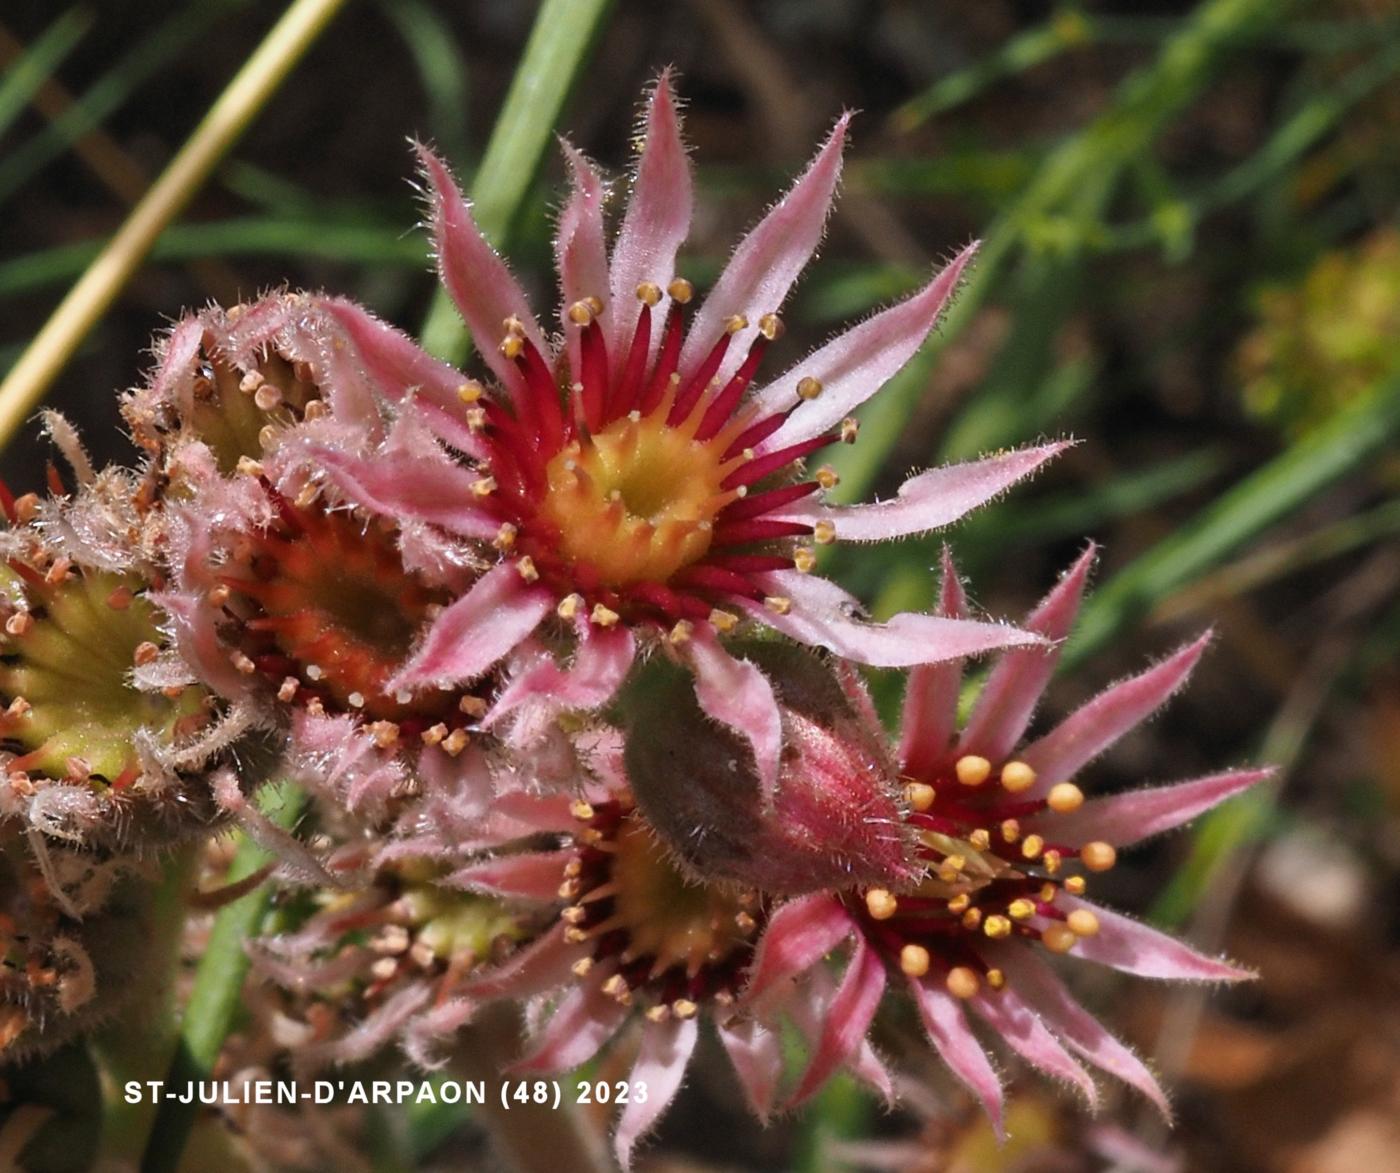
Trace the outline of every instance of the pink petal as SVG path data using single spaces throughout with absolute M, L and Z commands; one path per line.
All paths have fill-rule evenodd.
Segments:
M 1041 797 L 1053 784 L 1067 779 L 1161 706 L 1186 680 L 1211 638 L 1209 631 L 1193 643 L 1139 675 L 1118 682 L 1075 711 L 1048 734 L 1025 748 L 1020 757 L 1037 771 L 1037 782 L 1026 797 Z
M 756 665 L 732 656 L 725 650 L 707 627 L 699 627 L 694 638 L 685 645 L 695 674 L 695 691 L 700 707 L 708 716 L 740 733 L 749 743 L 754 753 L 762 800 L 765 806 L 771 802 L 777 785 L 782 744 L 781 717 L 770 682 Z
M 488 539 L 495 537 L 500 528 L 500 521 L 476 505 L 478 499 L 471 488 L 481 475 L 447 460 L 437 453 L 414 460 L 359 459 L 323 445 L 307 445 L 307 451 L 338 489 L 355 503 L 382 516 L 428 522 L 465 537 Z
M 1017 993 L 1042 1020 L 1078 1054 L 1102 1070 L 1135 1087 L 1150 1099 L 1170 1123 L 1170 1106 L 1158 1082 L 1138 1057 L 1110 1033 L 1073 998 L 1058 976 L 1033 953 L 1018 944 L 988 947 L 986 957 L 1004 971 Z
M 1001 990 L 981 994 L 970 1001 L 974 1009 L 1002 1039 L 1009 1046 L 1026 1061 L 1043 1072 L 1071 1083 L 1083 1093 L 1092 1109 L 1097 1109 L 1098 1093 L 1093 1081 L 1080 1065 L 1073 1059 L 1036 1013 L 1021 998 L 1011 984 Z
M 1063 442 L 996 455 L 977 461 L 931 469 L 904 482 L 894 500 L 871 504 L 848 506 L 829 506 L 808 497 L 796 507 L 771 515 L 773 519 L 812 522 L 826 520 L 834 523 L 839 539 L 855 541 L 882 541 L 926 532 L 943 527 L 990 500 L 1070 445 Z
M 508 1069 L 513 1074 L 549 1073 L 571 1069 L 588 1060 L 615 1034 L 630 1012 L 630 1008 L 600 990 L 601 975 L 598 980 L 572 989 L 564 996 L 530 1051 Z
M 792 1107 L 811 1097 L 831 1076 L 854 1056 L 862 1044 L 884 992 L 886 981 L 885 967 L 878 954 L 867 945 L 863 937 L 857 935 L 855 948 L 839 988 L 821 1025 L 821 1032 L 808 1067 L 790 1101 Z
M 458 390 L 463 382 L 463 376 L 456 368 L 431 356 L 405 334 L 377 318 L 363 307 L 347 298 L 313 298 L 315 304 L 337 322 L 348 336 L 375 385 L 376 391 L 391 401 L 399 402 L 415 392 L 438 404 L 454 408 L 459 405 Z
M 514 563 L 506 562 L 487 571 L 462 598 L 456 601 L 435 619 L 421 647 L 409 663 L 387 686 L 391 690 L 435 684 L 446 685 L 470 680 L 482 674 L 533 631 L 542 618 L 553 608 L 553 599 L 547 590 L 525 583 Z
M 418 152 L 424 174 L 432 190 L 431 221 L 440 275 L 474 338 L 479 353 L 514 399 L 523 392 L 523 379 L 513 361 L 504 357 L 499 349 L 505 319 L 518 318 L 527 339 L 545 356 L 550 353 L 522 289 L 481 233 L 446 164 L 433 152 L 420 144 Z
M 673 1100 L 683 1083 L 684 1075 L 698 1038 L 698 1023 L 695 1017 L 683 1020 L 674 1019 L 661 1024 L 648 1024 L 643 1032 L 641 1047 L 631 1073 L 632 1083 L 647 1087 L 645 1098 L 632 1096 L 622 1111 L 614 1138 L 615 1153 L 622 1170 L 629 1169 L 633 1150 L 637 1141 L 651 1129 Z
M 503 997 L 522 999 L 569 986 L 575 981 L 571 966 L 592 949 L 590 944 L 575 944 L 565 941 L 565 924 L 557 922 L 544 936 L 516 952 L 503 963 L 465 983 L 457 992 L 470 999 L 481 1002 Z
M 917 778 L 929 775 L 945 755 L 955 729 L 963 673 L 961 660 L 953 659 L 930 665 L 916 665 L 909 674 L 901 720 L 901 737 L 898 758 L 905 773 Z M 942 592 L 936 614 L 945 618 L 961 619 L 967 614 L 966 597 L 949 549 L 945 546 L 942 553 Z
M 635 290 L 640 283 L 652 282 L 664 291 L 675 275 L 675 256 L 688 234 L 693 212 L 693 199 L 691 174 L 667 70 L 661 74 L 647 104 L 645 136 L 637 166 L 636 177 L 614 248 L 611 264 L 611 304 L 605 317 L 610 355 L 626 355 L 640 310 Z M 652 331 L 652 350 L 657 348 L 660 331 Z M 664 315 L 668 303 L 665 296 L 657 310 Z
M 560 217 L 555 243 L 556 268 L 560 276 L 562 297 L 560 311 L 561 325 L 567 340 L 571 371 L 575 380 L 582 378 L 579 351 L 580 328 L 568 318 L 569 308 L 576 302 L 591 296 L 603 299 L 608 296 L 609 280 L 605 243 L 603 215 L 604 188 L 598 173 L 583 155 L 566 142 L 562 146 L 570 167 L 573 182 L 571 193 Z
M 998 1139 L 1004 1141 L 1003 1096 L 1000 1082 L 986 1053 L 968 1025 L 960 1001 L 937 982 L 911 979 L 909 983 L 924 1025 L 940 1056 L 954 1074 L 981 1102 L 990 1117 Z
M 866 622 L 853 617 L 861 611 L 859 601 L 828 580 L 794 571 L 777 571 L 766 576 L 772 594 L 789 598 L 794 606 L 788 615 L 779 615 L 762 605 L 738 599 L 758 620 L 809 646 L 823 647 L 858 663 L 879 667 L 901 667 L 973 655 L 1002 647 L 1042 643 L 1041 637 L 1006 625 L 901 612 L 884 623 Z
M 460 869 L 447 876 L 443 882 L 450 885 L 507 898 L 553 903 L 560 899 L 558 890 L 565 878 L 565 868 L 573 852 L 531 852 L 523 854 L 499 857 Z
M 594 709 L 607 702 L 619 688 L 632 664 L 635 653 L 635 640 L 630 630 L 620 626 L 606 628 L 588 624 L 577 650 L 572 665 L 564 670 L 548 655 L 512 679 L 482 721 L 482 728 L 488 728 L 508 713 L 531 700 L 546 701 L 559 709 Z
M 717 375 L 724 383 L 738 366 L 763 314 L 779 312 L 789 291 L 821 240 L 841 169 L 842 154 L 850 113 L 843 115 L 805 173 L 739 245 L 693 321 L 679 362 L 683 379 L 693 372 L 721 337 L 726 320 L 735 315 L 746 317 L 750 326 L 736 336 Z
M 1254 979 L 1254 973 L 1220 960 L 1201 955 L 1180 941 L 1135 920 L 1063 892 L 1055 902 L 1066 913 L 1080 907 L 1092 911 L 1099 921 L 1100 929 L 1095 936 L 1079 938 L 1068 955 L 1106 965 L 1124 972 L 1151 978 L 1198 981 L 1237 981 Z
M 1028 826 L 1065 843 L 1080 844 L 1100 839 L 1120 848 L 1187 823 L 1198 815 L 1272 775 L 1272 768 L 1224 772 L 1177 784 L 1128 792 L 1086 802 L 1079 810 L 1066 814 L 1048 814 L 1030 821 Z
M 1005 759 L 1022 737 L 1042 693 L 1058 662 L 1061 642 L 1066 638 L 1079 608 L 1087 578 L 1098 549 L 1092 542 L 1025 622 L 1026 629 L 1038 633 L 1053 643 L 1049 648 L 1012 650 L 1001 656 L 978 697 L 959 740 L 960 751 L 978 754 L 995 763 Z
M 772 1112 L 783 1068 L 782 1044 L 779 1035 L 754 1019 L 742 1019 L 718 1026 L 718 1034 L 753 1111 L 765 1123 Z
M 759 943 L 744 996 L 748 1002 L 759 1002 L 779 984 L 796 978 L 822 960 L 854 931 L 855 926 L 846 910 L 839 901 L 828 895 L 818 893 L 785 903 L 772 915 Z
M 756 393 L 752 399 L 764 417 L 789 408 L 795 400 L 797 382 L 804 377 L 815 377 L 824 387 L 818 398 L 800 403 L 780 429 L 764 443 L 763 450 L 775 450 L 823 434 L 881 389 L 913 356 L 936 323 L 979 245 L 976 241 L 965 249 L 919 293 L 874 315 L 830 341 Z

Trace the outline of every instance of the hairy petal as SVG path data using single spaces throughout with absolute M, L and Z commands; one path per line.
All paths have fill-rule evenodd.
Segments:
M 1092 937 L 1080 938 L 1068 955 L 1091 961 L 1143 977 L 1195 981 L 1236 981 L 1253 979 L 1254 973 L 1220 960 L 1204 956 L 1180 941 L 1135 920 L 1064 892 L 1056 902 L 1066 913 L 1080 907 L 1092 911 L 1099 921 L 1100 931 Z
M 569 309 L 575 302 L 591 296 L 601 299 L 608 296 L 609 281 L 603 219 L 604 186 L 596 170 L 582 154 L 565 142 L 562 147 L 572 175 L 572 191 L 560 217 L 555 243 L 556 267 L 560 277 L 562 300 L 560 309 L 561 325 L 567 339 L 570 365 L 574 381 L 582 378 L 579 350 L 579 329 L 569 319 Z
M 1271 776 L 1275 772 L 1270 768 L 1228 771 L 1172 785 L 1138 790 L 1087 801 L 1078 811 L 1035 818 L 1027 822 L 1028 829 L 1051 833 L 1063 842 L 1080 843 L 1097 840 L 1108 842 L 1116 847 L 1124 847 L 1187 823 L 1200 814 Z
M 560 921 L 542 937 L 514 953 L 502 964 L 459 987 L 458 993 L 472 1000 L 482 1002 L 503 997 L 523 999 L 568 986 L 575 980 L 572 971 L 572 965 L 592 948 L 587 944 L 573 944 L 565 940 L 565 925 Z
M 754 1019 L 741 1019 L 718 1026 L 718 1033 L 752 1110 L 761 1121 L 767 1121 L 772 1112 L 783 1068 L 782 1046 L 778 1034 Z
M 635 1143 L 652 1128 L 678 1093 L 698 1037 L 698 1021 L 694 1018 L 649 1025 L 644 1029 L 639 1053 L 632 1070 L 632 1080 L 647 1087 L 646 1099 L 630 1098 L 620 1117 L 614 1139 L 614 1148 L 619 1163 L 624 1170 L 629 1169 Z
M 1075 1052 L 1102 1070 L 1137 1088 L 1154 1103 L 1167 1121 L 1171 1119 L 1170 1107 L 1165 1094 L 1155 1078 L 1136 1054 L 1109 1032 L 1073 998 L 1059 977 L 1034 953 L 1016 944 L 992 943 L 987 950 L 986 957 L 1003 970 L 1021 998 Z
M 955 729 L 963 672 L 961 659 L 953 659 L 933 664 L 916 665 L 909 674 L 901 718 L 898 759 L 904 772 L 917 777 L 925 776 L 934 769 L 946 753 Z M 961 619 L 967 615 L 966 595 L 947 545 L 942 550 L 942 588 L 936 614 L 944 618 Z
M 959 740 L 961 752 L 974 752 L 994 762 L 1003 760 L 1019 742 L 1059 659 L 1061 644 L 1068 634 L 1077 613 L 1097 548 L 1092 542 L 1030 616 L 1024 626 L 1051 641 L 1050 647 L 1011 650 L 1001 656 L 977 699 Z
M 1056 443 L 998 455 L 971 462 L 930 469 L 907 480 L 892 500 L 871 504 L 833 507 L 808 498 L 792 508 L 772 515 L 774 520 L 832 521 L 841 540 L 879 541 L 928 532 L 947 525 L 992 499 L 1067 447 L 1068 443 Z
M 635 655 L 635 638 L 626 627 L 604 628 L 589 624 L 581 640 L 572 664 L 563 669 L 548 655 L 513 678 L 500 695 L 482 722 L 482 727 L 489 727 L 516 708 L 533 700 L 540 700 L 560 709 L 591 709 L 606 703 L 618 689 L 631 666 Z
M 444 161 L 428 148 L 419 145 L 418 152 L 424 175 L 431 189 L 431 224 L 440 275 L 475 339 L 478 352 L 513 398 L 518 398 L 525 386 L 515 363 L 502 355 L 498 347 L 503 321 L 512 316 L 520 321 L 525 335 L 544 356 L 550 352 L 522 289 L 501 259 L 483 237 L 470 212 L 469 207 Z
M 998 1139 L 1004 1139 L 1003 1096 L 1000 1082 L 985 1051 L 968 1025 L 961 1003 L 936 981 L 910 979 L 910 985 L 924 1025 L 940 1056 L 954 1074 L 980 1101 L 989 1115 Z
M 820 436 L 880 390 L 912 357 L 937 322 L 978 246 L 976 242 L 966 248 L 920 292 L 874 315 L 824 345 L 757 392 L 752 400 L 763 417 L 790 407 L 798 381 L 804 377 L 814 377 L 824 386 L 821 396 L 799 405 L 779 430 L 762 445 L 764 452 Z
M 1053 784 L 1067 779 L 1150 715 L 1184 684 L 1212 636 L 1209 632 L 1144 672 L 1114 684 L 1074 712 L 1049 733 L 1025 748 L 1019 756 L 1037 771 L 1037 782 L 1027 797 L 1041 797 Z
M 770 804 L 777 785 L 782 744 L 781 717 L 770 682 L 756 665 L 730 655 L 707 628 L 698 628 L 694 639 L 687 644 L 690 662 L 695 672 L 695 696 L 706 715 L 740 733 L 749 743 L 754 753 L 762 801 Z
M 791 288 L 821 240 L 841 168 L 842 153 L 850 114 L 843 115 L 803 176 L 740 243 L 695 318 L 679 362 L 683 380 L 690 375 L 711 350 L 730 316 L 742 315 L 750 325 L 736 336 L 717 375 L 725 382 L 739 364 L 748 341 L 756 334 L 759 317 L 780 310 Z
M 553 606 L 552 596 L 545 590 L 525 583 L 513 563 L 503 563 L 486 572 L 463 597 L 452 604 L 434 621 L 421 647 L 406 667 L 387 685 L 391 689 L 436 684 L 450 684 L 470 680 L 482 674 L 531 633 Z
M 589 1060 L 620 1027 L 631 1010 L 600 990 L 601 975 L 598 980 L 572 989 L 564 996 L 529 1053 L 508 1069 L 515 1074 L 549 1073 L 570 1069 Z
M 472 487 L 480 475 L 446 460 L 437 452 L 412 460 L 360 459 L 323 445 L 307 445 L 307 451 L 337 488 L 355 503 L 379 515 L 428 522 L 465 537 L 489 539 L 498 533 L 501 522 L 477 506 Z
M 884 965 L 878 954 L 858 935 L 854 951 L 840 985 L 821 1026 L 821 1032 L 811 1060 L 790 1102 L 794 1106 L 803 1102 L 818 1090 L 834 1073 L 854 1056 L 863 1042 L 885 989 L 886 977 Z
M 901 667 L 968 656 L 1003 647 L 1041 643 L 1040 637 L 1007 625 L 901 612 L 884 623 L 866 622 L 854 617 L 861 611 L 859 601 L 828 580 L 794 571 L 777 571 L 765 576 L 773 594 L 790 598 L 794 606 L 788 615 L 778 615 L 759 604 L 743 601 L 747 609 L 762 622 L 805 644 L 826 648 L 858 663 L 879 667 Z
M 785 903 L 772 915 L 759 943 L 744 997 L 751 1002 L 759 1002 L 779 984 L 794 979 L 819 962 L 855 930 L 848 913 L 839 901 L 826 894 L 813 894 Z
M 445 878 L 444 883 L 509 899 L 519 899 L 551 903 L 558 899 L 558 892 L 571 852 L 534 852 L 495 858 L 459 869 Z
M 1019 995 L 1013 986 L 1009 986 L 992 994 L 982 994 L 971 1000 L 972 1007 L 1014 1051 L 1036 1068 L 1050 1075 L 1064 1080 L 1078 1088 L 1086 1098 L 1091 1109 L 1097 1109 L 1099 1095 L 1092 1079 L 1073 1058 L 1041 1019 Z
M 604 320 L 607 326 L 609 353 L 623 356 L 635 329 L 640 307 L 634 291 L 643 282 L 653 282 L 664 291 L 675 274 L 675 256 L 688 234 L 693 212 L 692 178 L 667 69 L 661 73 L 648 102 L 645 118 L 645 134 L 632 190 L 614 248 L 611 263 L 611 306 Z M 665 295 L 656 310 L 664 316 L 669 301 Z M 651 344 L 654 352 L 659 338 L 654 331 Z

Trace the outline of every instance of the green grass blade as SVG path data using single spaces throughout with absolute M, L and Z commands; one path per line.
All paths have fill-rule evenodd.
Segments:
M 1360 400 L 1233 487 L 1199 515 L 1120 572 L 1089 600 L 1065 654 L 1070 665 L 1091 655 L 1157 603 L 1196 578 L 1345 475 L 1358 469 L 1400 436 L 1400 377 L 1396 377 L 1365 399 Z
M 467 115 L 469 107 L 468 66 L 448 23 L 433 8 L 419 0 L 382 0 L 380 7 L 402 37 L 413 58 L 429 101 L 428 128 L 439 150 L 451 159 L 465 157 L 467 142 Z
M 74 7 L 52 22 L 32 45 L 0 75 L 0 135 L 4 134 L 26 107 L 34 95 L 67 55 L 74 49 L 92 24 L 93 14 L 87 9 Z
M 542 159 L 543 153 L 563 104 L 611 5 L 610 0 L 544 0 L 471 189 L 474 216 L 483 233 L 499 247 L 503 247 Z M 468 354 L 470 344 L 466 330 L 448 296 L 439 289 L 422 332 L 423 347 L 440 358 L 460 364 Z

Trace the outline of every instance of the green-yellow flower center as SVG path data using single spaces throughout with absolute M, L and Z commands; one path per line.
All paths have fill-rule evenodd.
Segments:
M 558 531 L 558 548 L 571 563 L 589 565 L 603 585 L 623 586 L 645 581 L 664 582 L 678 571 L 700 559 L 710 547 L 715 516 L 738 493 L 721 489 L 721 482 L 733 466 L 723 460 L 725 436 L 701 442 L 693 438 L 693 429 L 669 426 L 662 410 L 643 418 L 634 413 L 617 420 L 592 437 L 569 443 L 547 465 L 548 490 L 541 506 L 541 517 Z

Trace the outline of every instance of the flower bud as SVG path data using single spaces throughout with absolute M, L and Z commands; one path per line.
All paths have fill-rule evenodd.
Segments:
M 835 886 L 874 884 L 896 888 L 909 886 L 920 872 L 901 813 L 901 787 L 880 732 L 857 710 L 859 683 L 842 684 L 821 657 L 802 648 L 757 642 L 735 650 L 759 664 L 773 684 L 782 716 L 784 747 L 777 789 L 770 803 L 764 802 L 751 749 L 735 732 L 708 719 L 698 707 L 691 683 L 679 669 L 658 662 L 647 665 L 621 703 L 627 730 L 626 766 L 639 807 L 689 871 L 706 880 L 726 879 L 774 893 L 797 894 Z

